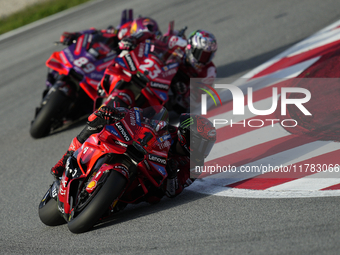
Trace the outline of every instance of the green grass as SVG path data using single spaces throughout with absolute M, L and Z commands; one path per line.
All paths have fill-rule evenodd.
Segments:
M 32 5 L 21 11 L 15 13 L 4 18 L 0 18 L 0 34 L 7 32 L 25 25 L 35 21 L 51 15 L 86 2 L 91 0 L 49 0 L 45 2 Z

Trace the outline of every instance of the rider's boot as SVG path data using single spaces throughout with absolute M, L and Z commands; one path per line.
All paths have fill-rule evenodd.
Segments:
M 62 175 L 65 170 L 65 165 L 68 158 L 69 157 L 74 153 L 74 151 L 81 147 L 82 144 L 78 141 L 77 137 L 75 137 L 72 141 L 67 151 L 57 163 L 54 167 L 51 168 L 51 174 L 57 179 L 59 179 Z

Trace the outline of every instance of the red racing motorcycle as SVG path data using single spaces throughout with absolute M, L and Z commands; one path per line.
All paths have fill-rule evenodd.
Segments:
M 170 88 L 173 79 L 177 72 L 184 55 L 187 42 L 185 39 L 184 34 L 186 27 L 177 33 L 173 32 L 173 22 L 170 22 L 168 31 L 166 35 L 162 37 L 162 40 L 147 40 L 138 44 L 135 49 L 128 51 L 123 51 L 114 59 L 113 64 L 106 69 L 99 88 L 99 94 L 103 97 L 107 98 L 105 104 L 115 107 L 122 106 L 126 108 L 137 107 L 143 108 L 155 105 L 164 105 L 169 111 L 169 98 L 174 96 Z
M 133 108 L 128 111 L 123 119 L 112 124 L 106 125 L 100 133 L 91 135 L 77 151 L 67 159 L 66 167 L 61 180 L 55 180 L 41 201 L 39 207 L 39 216 L 42 222 L 50 227 L 67 222 L 69 230 L 74 233 L 81 233 L 87 231 L 102 218 L 122 209 L 128 204 L 141 202 L 151 196 L 153 191 L 160 190 L 167 175 L 166 166 L 168 153 L 171 143 L 171 137 L 168 131 L 168 112 L 164 107 L 157 106 L 144 109 Z
M 103 75 L 105 70 L 113 61 L 116 56 L 116 52 L 110 46 L 114 44 L 114 38 L 106 36 L 106 34 L 101 32 L 95 33 L 90 31 L 78 37 L 75 42 L 62 50 L 54 52 L 46 62 L 46 65 L 49 69 L 46 82 L 47 88 L 44 92 L 40 106 L 36 108 L 34 119 L 31 121 L 30 133 L 33 138 L 40 138 L 46 136 L 52 131 L 62 127 L 67 120 L 75 121 L 83 116 L 91 114 L 102 102 L 95 103 L 98 98 L 97 91 L 97 87 Z

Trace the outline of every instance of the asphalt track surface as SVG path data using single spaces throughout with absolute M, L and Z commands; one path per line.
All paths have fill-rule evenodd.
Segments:
M 38 215 L 38 204 L 52 180 L 49 170 L 66 150 L 72 138 L 78 134 L 84 123 L 73 125 L 69 129 L 35 141 L 29 134 L 29 126 L 44 87 L 46 72 L 45 62 L 52 52 L 62 48 L 53 44 L 63 31 L 76 31 L 90 27 L 103 28 L 110 24 L 118 24 L 122 9 L 134 7 L 135 15 L 141 14 L 151 16 L 158 21 L 162 31 L 166 30 L 168 21 L 174 19 L 177 29 L 187 25 L 189 31 L 200 28 L 211 30 L 218 39 L 219 49 L 215 59 L 219 77 L 237 78 L 315 32 L 340 19 L 340 2 L 336 0 L 293 0 L 271 1 L 238 0 L 188 1 L 183 0 L 169 1 L 117 1 L 108 0 L 89 3 L 27 29 L 0 37 L 0 135 L 1 139 L 0 176 L 0 254 L 338 254 L 340 249 L 339 197 L 272 199 L 231 198 L 205 195 L 187 190 L 175 199 L 165 199 L 156 205 L 141 204 L 128 207 L 112 220 L 86 233 L 77 235 L 70 233 L 66 225 L 52 228 L 41 224 Z

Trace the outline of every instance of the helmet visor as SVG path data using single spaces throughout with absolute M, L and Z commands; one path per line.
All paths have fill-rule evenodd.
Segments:
M 214 52 L 211 52 L 205 51 L 201 49 L 194 49 L 192 52 L 192 53 L 194 57 L 197 61 L 198 62 L 202 64 L 206 64 L 210 62 L 212 59 L 214 55 Z
M 192 134 L 190 138 L 190 146 L 192 153 L 195 157 L 199 156 L 204 158 L 208 156 L 215 142 L 215 140 L 208 140 L 194 134 Z
M 150 32 L 153 32 L 154 30 L 154 25 L 152 24 L 147 24 L 146 27 Z

